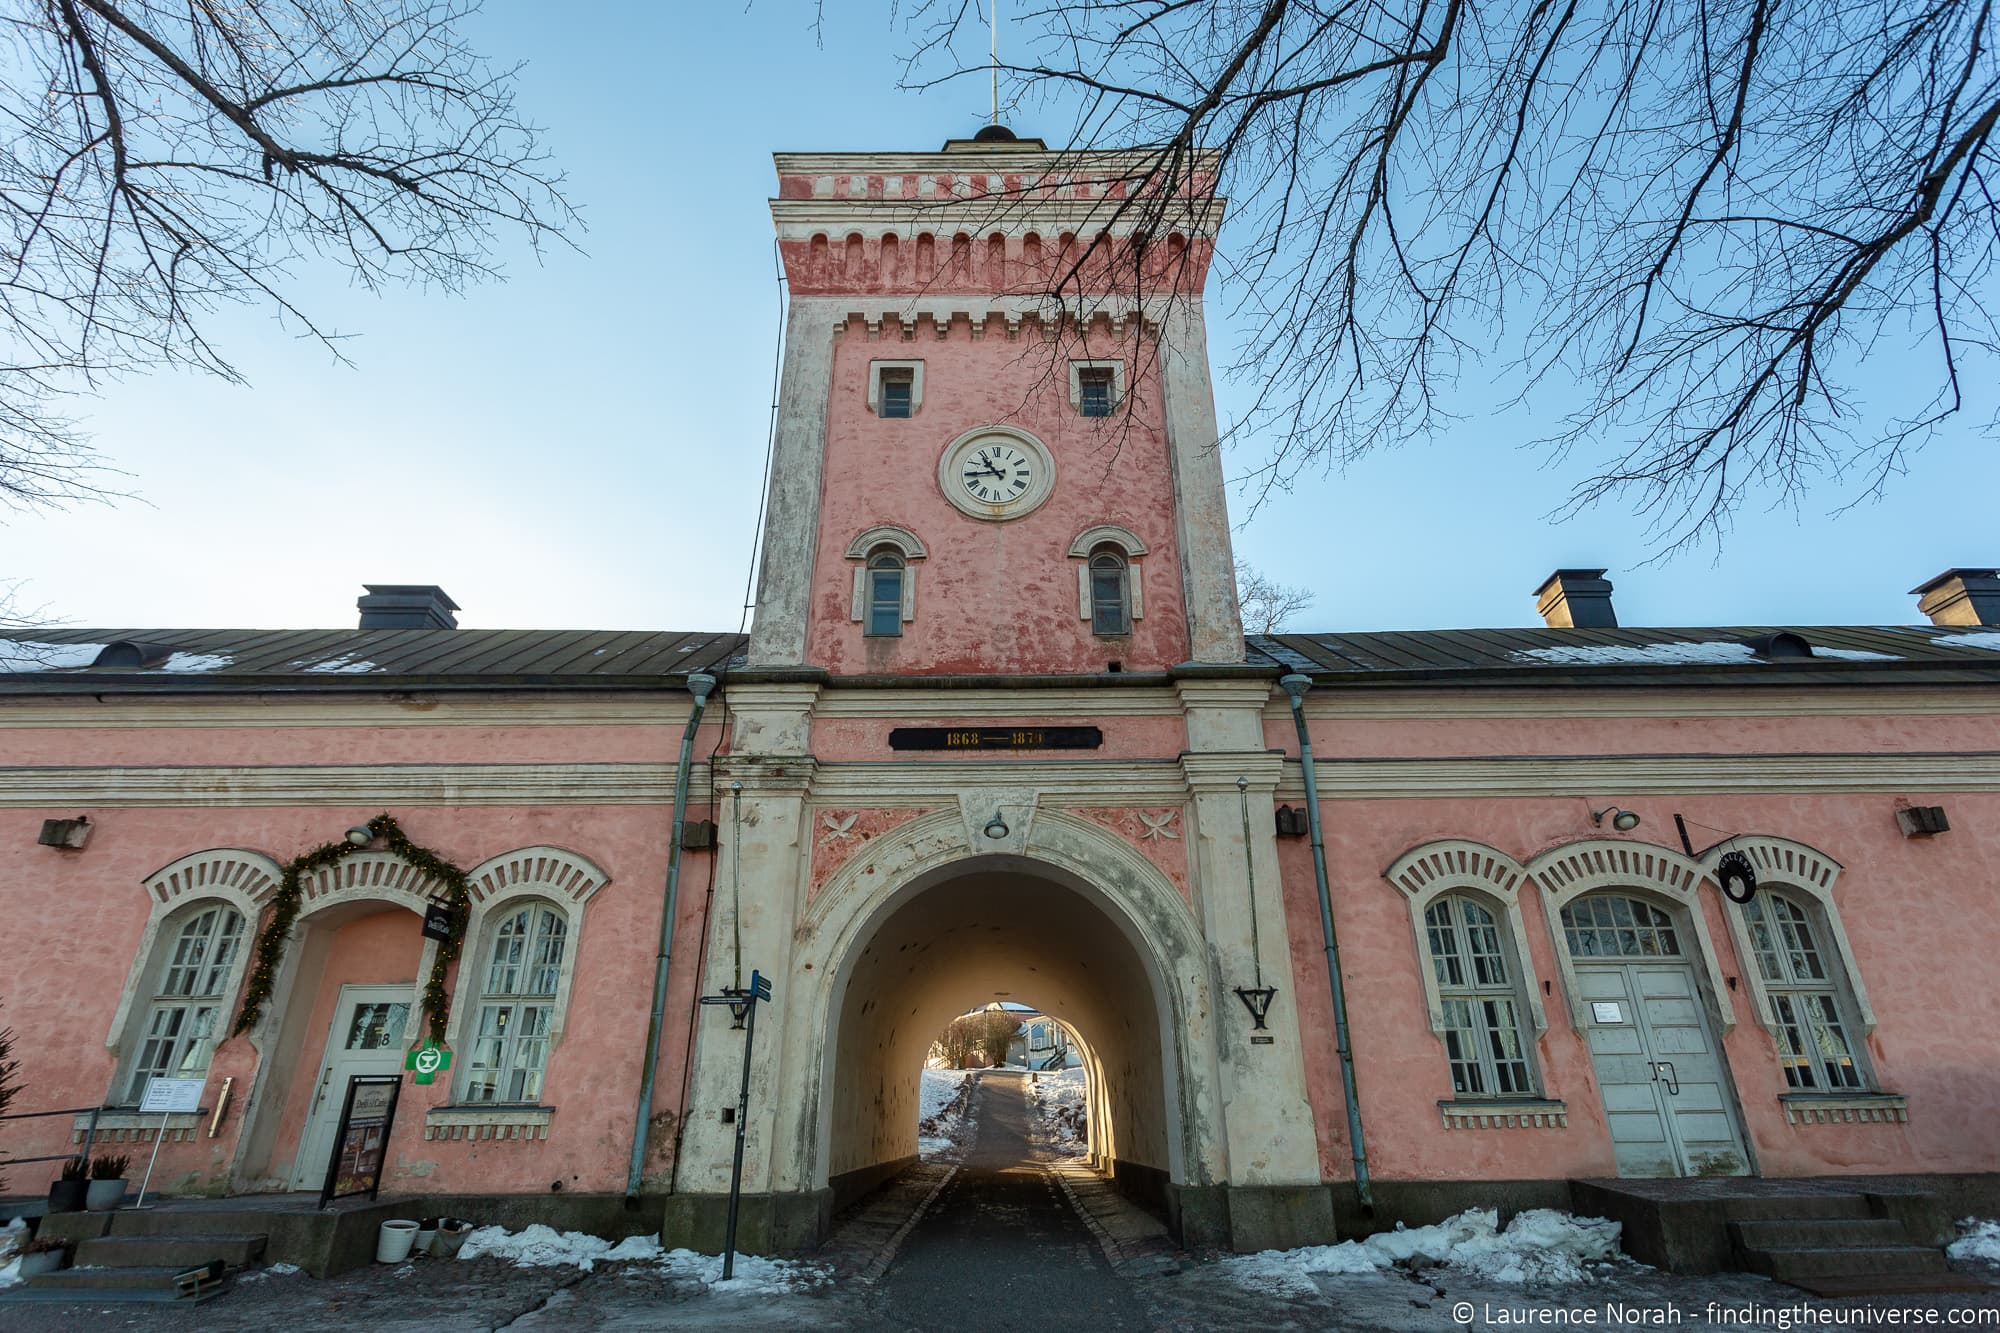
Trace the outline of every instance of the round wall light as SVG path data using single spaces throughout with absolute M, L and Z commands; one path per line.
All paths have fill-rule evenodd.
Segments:
M 1604 810 L 1590 812 L 1593 824 L 1601 826 L 1608 815 L 1613 829 L 1621 832 L 1630 831 L 1639 826 L 1642 821 L 1640 814 L 1626 809 L 1612 807 Z
M 374 837 L 373 833 L 367 826 L 353 826 L 348 829 L 344 836 L 347 842 L 356 847 L 366 846 Z

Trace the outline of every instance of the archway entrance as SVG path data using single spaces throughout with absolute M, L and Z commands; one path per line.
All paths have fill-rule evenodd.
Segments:
M 1170 1002 L 1151 951 L 1121 910 L 1064 870 L 1021 857 L 980 857 L 948 865 L 913 882 L 875 912 L 845 957 L 832 994 L 826 1044 L 821 1159 L 837 1210 L 907 1167 L 916 1157 L 921 1072 L 932 1041 L 951 1018 L 983 1004 L 1024 1000 L 1069 1025 L 1081 1037 L 1089 1067 L 1091 1161 L 1134 1197 L 1164 1208 L 1170 1183 L 1180 1179 L 1180 1071 Z

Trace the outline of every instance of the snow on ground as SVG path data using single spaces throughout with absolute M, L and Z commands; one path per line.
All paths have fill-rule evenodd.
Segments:
M 648 1263 L 667 1270 L 672 1278 L 698 1283 L 701 1287 L 731 1293 L 782 1293 L 814 1287 L 830 1281 L 829 1270 L 818 1264 L 737 1254 L 731 1280 L 721 1280 L 722 1258 L 683 1249 L 665 1250 L 654 1235 L 634 1235 L 616 1243 L 581 1232 L 559 1232 L 543 1224 L 533 1224 L 517 1234 L 495 1225 L 476 1229 L 465 1240 L 458 1259 L 497 1258 L 511 1261 L 517 1267 L 573 1266 L 591 1272 L 598 1263 Z
M 1593 1282 L 1592 1266 L 1600 1268 L 1619 1258 L 1620 1223 L 1544 1209 L 1522 1211 L 1501 1231 L 1495 1209 L 1472 1209 L 1428 1227 L 1404 1228 L 1334 1245 L 1258 1253 L 1219 1261 L 1235 1279 L 1247 1286 L 1311 1293 L 1314 1274 L 1371 1274 L 1395 1267 L 1416 1268 L 1441 1265 L 1466 1271 L 1503 1284 L 1572 1284 Z
M 968 1071 L 925 1068 L 921 1076 L 919 1116 L 919 1152 L 922 1157 L 929 1158 L 956 1151 L 971 1140 L 975 1122 L 969 1114 L 971 1083 Z
M 1956 1260 L 1979 1260 L 2000 1264 L 2000 1220 L 1967 1218 L 1959 1222 L 1961 1236 L 1946 1248 L 1947 1257 Z
M 1031 1075 L 1028 1090 L 1032 1107 L 1036 1114 L 1039 1133 L 1046 1144 L 1060 1156 L 1081 1157 L 1088 1151 L 1087 1086 L 1084 1069 L 1077 1068 L 1058 1071 L 1046 1071 Z
M 0 1229 L 0 1290 L 16 1285 L 22 1281 L 18 1273 L 20 1255 L 17 1251 L 29 1240 L 25 1220 L 16 1217 Z

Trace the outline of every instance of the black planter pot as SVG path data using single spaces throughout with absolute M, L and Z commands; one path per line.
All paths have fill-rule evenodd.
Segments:
M 84 1211 L 89 1183 L 88 1179 L 59 1179 L 50 1185 L 48 1197 L 48 1210 L 51 1214 Z

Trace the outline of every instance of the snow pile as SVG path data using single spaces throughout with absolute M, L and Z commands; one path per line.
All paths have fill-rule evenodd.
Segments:
M 664 1250 L 654 1235 L 634 1235 L 616 1243 L 581 1232 L 559 1232 L 543 1224 L 533 1224 L 517 1234 L 498 1226 L 481 1227 L 470 1234 L 459 1251 L 459 1259 L 498 1258 L 512 1261 L 516 1267 L 574 1266 L 589 1272 L 599 1263 L 647 1263 L 659 1266 L 673 1278 L 727 1293 L 780 1293 L 810 1288 L 830 1281 L 830 1271 L 823 1266 L 796 1261 L 737 1254 L 731 1280 L 721 1280 L 722 1258 L 684 1249 Z
M 16 1217 L 0 1229 L 0 1290 L 16 1285 L 22 1281 L 18 1272 L 20 1256 L 18 1251 L 29 1240 L 25 1220 Z
M 2000 1263 L 2000 1220 L 1967 1218 L 1959 1223 L 1961 1237 L 1947 1246 L 1946 1255 L 1955 1260 L 1979 1260 L 1992 1263 Z
M 1077 1068 L 1042 1072 L 1031 1077 L 1029 1094 L 1038 1119 L 1041 1136 L 1059 1156 L 1082 1156 L 1088 1149 L 1087 1087 L 1084 1069 Z
M 920 1156 L 929 1157 L 956 1150 L 970 1139 L 975 1124 L 968 1113 L 972 1086 L 968 1071 L 927 1069 L 921 1073 L 918 1124 Z
M 1539 1209 L 1518 1213 L 1502 1231 L 1494 1209 L 1471 1209 L 1435 1225 L 1397 1230 L 1330 1246 L 1266 1252 L 1222 1261 L 1233 1277 L 1247 1285 L 1310 1293 L 1314 1274 L 1369 1274 L 1395 1267 L 1410 1269 L 1444 1265 L 1503 1284 L 1578 1284 L 1593 1280 L 1588 1265 L 1605 1263 L 1619 1255 L 1620 1223 L 1603 1219 L 1579 1218 L 1557 1210 Z

